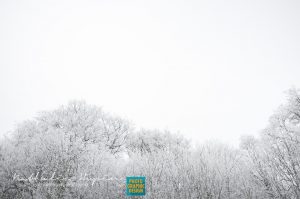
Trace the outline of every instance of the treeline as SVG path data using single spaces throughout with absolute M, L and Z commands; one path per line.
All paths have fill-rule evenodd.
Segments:
M 76 101 L 49 112 L 42 112 L 33 120 L 26 121 L 15 128 L 11 135 L 0 141 L 0 198 L 6 199 L 25 198 L 76 198 L 80 199 L 89 198 L 126 198 L 125 191 L 125 176 L 146 176 L 146 198 L 162 198 L 237 199 L 300 198 L 300 98 L 299 91 L 293 89 L 288 92 L 288 102 L 283 105 L 271 116 L 269 124 L 261 133 L 259 138 L 248 136 L 242 137 L 239 150 L 222 144 L 211 142 L 192 148 L 189 141 L 180 135 L 158 130 L 135 130 L 131 123 L 117 116 L 103 112 L 100 108 Z

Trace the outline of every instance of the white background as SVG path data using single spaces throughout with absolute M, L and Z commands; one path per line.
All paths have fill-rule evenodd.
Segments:
M 202 142 L 209 139 L 215 139 L 237 146 L 241 135 L 246 134 L 256 134 L 267 125 L 268 118 L 285 99 L 284 91 L 294 86 L 299 88 L 300 84 L 300 13 L 300 1 L 285 1 L 263 0 L 209 1 L 196 0 L 192 1 L 112 1 L 107 0 L 63 1 L 30 1 L 0 0 L 0 136 L 12 130 L 15 124 L 35 117 L 38 111 L 53 109 L 74 99 L 85 100 L 89 103 L 101 106 L 107 111 L 120 115 L 132 121 L 138 127 L 168 129 L 175 132 L 179 131 L 196 142 Z

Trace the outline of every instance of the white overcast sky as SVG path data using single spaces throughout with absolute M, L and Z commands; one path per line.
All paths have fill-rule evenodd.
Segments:
M 293 86 L 300 88 L 300 1 L 284 0 L 238 0 L 232 1 L 192 0 L 170 1 L 160 0 L 140 1 L 88 0 L 30 1 L 0 0 L 0 134 L 11 131 L 17 123 L 34 118 L 38 111 L 53 109 L 74 99 L 85 100 L 89 103 L 101 106 L 107 111 L 117 114 L 130 120 L 138 127 L 166 129 L 173 131 L 179 131 L 187 137 L 199 143 L 209 139 L 215 139 L 237 146 L 242 134 L 256 134 L 267 125 L 269 117 L 279 105 L 285 102 L 285 91 Z

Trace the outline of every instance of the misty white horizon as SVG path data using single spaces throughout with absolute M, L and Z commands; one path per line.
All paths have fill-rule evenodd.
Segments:
M 281 103 L 285 103 L 285 91 L 294 86 L 300 88 L 300 37 L 300 2 L 296 1 L 188 1 L 97 1 L 93 0 L 81 1 L 25 1 L 5 0 L 0 2 L 0 124 L 0 136 L 14 129 L 14 125 L 28 119 L 34 118 L 39 111 L 54 109 L 75 99 L 100 106 L 106 111 L 114 113 L 132 121 L 137 127 L 167 129 L 173 132 L 178 131 L 186 137 L 196 142 L 214 139 L 237 146 L 240 136 L 247 134 L 255 135 L 268 124 L 268 119 Z

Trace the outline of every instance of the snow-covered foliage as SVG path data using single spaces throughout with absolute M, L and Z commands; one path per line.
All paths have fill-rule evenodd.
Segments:
M 17 126 L 10 137 L 0 141 L 0 198 L 121 198 L 125 198 L 125 176 L 146 176 L 146 198 L 168 198 L 231 199 L 300 198 L 300 100 L 299 91 L 290 89 L 288 103 L 280 107 L 270 119 L 270 123 L 258 138 L 250 136 L 244 136 L 241 140 L 241 147 L 237 149 L 215 142 L 210 142 L 192 148 L 190 142 L 179 134 L 173 134 L 167 131 L 141 129 L 136 131 L 129 122 L 119 117 L 103 112 L 100 108 L 78 101 L 72 102 L 53 111 L 42 112 L 33 120 L 25 121 Z

